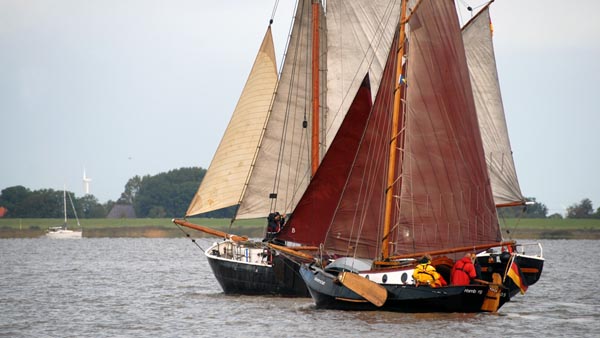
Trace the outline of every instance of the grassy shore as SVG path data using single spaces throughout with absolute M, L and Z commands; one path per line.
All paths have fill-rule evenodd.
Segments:
M 600 239 L 600 220 L 596 219 L 507 219 L 501 221 L 501 228 L 505 238 L 524 239 Z M 180 228 L 166 218 L 147 218 L 145 219 L 85 219 L 79 220 L 84 232 L 83 237 L 184 237 L 186 233 L 194 237 L 204 237 L 203 233 L 185 228 Z M 0 223 L 0 238 L 32 238 L 42 236 L 48 227 L 62 225 L 63 219 L 33 219 L 1 218 Z M 229 227 L 230 219 L 217 219 L 191 218 L 191 222 L 231 233 L 253 237 L 262 237 L 265 224 L 265 219 L 244 220 L 236 221 L 234 226 Z M 69 222 L 69 228 L 77 229 L 77 225 L 73 222 Z

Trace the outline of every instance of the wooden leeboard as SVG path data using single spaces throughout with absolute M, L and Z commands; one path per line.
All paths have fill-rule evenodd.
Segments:
M 344 286 L 356 293 L 378 307 L 382 307 L 387 299 L 387 290 L 382 286 L 356 274 L 349 272 L 343 272 L 339 274 L 338 279 Z
M 502 279 L 499 273 L 493 273 L 492 278 L 492 283 L 489 283 L 489 288 L 486 295 L 483 303 L 481 307 L 482 311 L 492 312 L 496 312 L 498 310 L 501 292 L 501 287 Z

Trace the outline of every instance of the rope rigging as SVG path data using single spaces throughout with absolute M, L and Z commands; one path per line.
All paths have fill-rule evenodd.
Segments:
M 191 237 L 191 235 L 184 230 L 179 224 L 176 224 L 179 229 L 179 230 L 183 232 L 187 238 L 190 238 L 193 243 L 201 250 L 204 252 L 205 250 L 197 243 L 196 239 Z

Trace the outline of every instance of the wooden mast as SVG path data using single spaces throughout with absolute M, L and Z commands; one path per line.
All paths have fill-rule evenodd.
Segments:
M 319 34 L 320 0 L 313 0 L 312 3 L 312 125 L 311 148 L 311 177 L 314 177 L 320 161 L 319 150 L 319 130 L 320 126 L 319 105 L 319 47 Z
M 397 158 L 398 136 L 400 129 L 400 117 L 401 113 L 400 108 L 402 92 L 402 87 L 400 81 L 403 71 L 402 58 L 404 54 L 404 48 L 406 17 L 406 0 L 402 0 L 401 6 L 400 23 L 400 30 L 399 34 L 396 69 L 396 77 L 394 99 L 394 107 L 392 120 L 391 137 L 389 152 L 388 174 L 387 181 L 387 186 L 385 200 L 385 207 L 384 222 L 382 244 L 382 260 L 388 259 L 390 252 L 389 232 L 390 233 L 393 208 L 394 184 L 396 179 L 397 165 Z

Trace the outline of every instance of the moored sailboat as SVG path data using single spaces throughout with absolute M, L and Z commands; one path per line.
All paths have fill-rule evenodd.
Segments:
M 60 239 L 78 239 L 82 238 L 82 230 L 78 230 L 68 229 L 67 206 L 67 198 L 66 187 L 63 191 L 63 204 L 64 222 L 62 226 L 51 227 L 47 229 L 46 236 L 47 238 Z M 69 200 L 77 223 L 77 227 L 81 229 L 81 226 L 72 200 L 69 194 Z
M 378 309 L 407 312 L 463 312 L 496 311 L 514 295 L 539 279 L 543 265 L 542 256 L 526 256 L 515 242 L 502 240 L 495 206 L 524 203 L 516 180 L 518 196 L 509 202 L 497 202 L 504 191 L 494 183 L 494 157 L 486 157 L 490 148 L 486 146 L 480 106 L 476 106 L 474 88 L 479 85 L 473 78 L 473 67 L 469 64 L 453 1 L 421 0 L 402 3 L 401 17 L 395 41 L 389 48 L 390 52 L 377 96 L 353 148 L 346 147 L 342 156 L 329 150 L 290 220 L 282 239 L 290 240 L 311 236 L 309 229 L 324 229 L 325 236 L 304 242 L 321 247 L 312 262 L 304 264 L 300 271 L 317 307 L 350 310 Z M 454 260 L 468 252 L 476 252 L 482 272 L 475 284 L 434 287 L 420 285 L 412 278 L 418 258 L 425 255 L 435 256 L 432 263 L 447 280 Z M 352 162 L 351 168 L 336 179 L 331 178 L 331 168 L 345 161 Z M 295 253 L 285 250 L 291 258 Z

